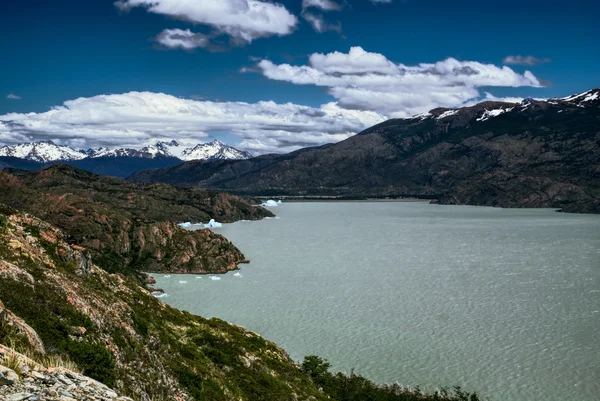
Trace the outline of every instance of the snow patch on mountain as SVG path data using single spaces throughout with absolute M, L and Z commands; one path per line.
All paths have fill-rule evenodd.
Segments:
M 55 144 L 51 141 L 43 141 L 41 142 L 37 142 L 25 143 L 16 145 L 0 147 L 0 156 L 14 157 L 43 163 L 64 160 L 80 160 L 86 158 L 86 154 L 80 151 L 77 151 L 69 147 Z
M 505 109 L 501 108 L 500 109 L 486 110 L 484 112 L 480 117 L 475 120 L 478 121 L 485 121 L 491 118 L 496 117 L 506 112 L 513 110 L 513 108 L 509 108 Z
M 458 110 L 449 110 L 445 112 L 444 112 L 437 117 L 435 118 L 439 120 L 444 118 L 452 116 L 458 113 L 460 111 Z

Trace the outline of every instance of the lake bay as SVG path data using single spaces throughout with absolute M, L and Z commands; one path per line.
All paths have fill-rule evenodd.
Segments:
M 207 317 L 218 317 L 256 332 L 284 347 L 296 361 L 311 353 L 327 358 L 336 370 L 355 371 L 378 382 L 398 382 L 427 389 L 458 384 L 496 401 L 585 401 L 598 400 L 600 375 L 600 216 L 557 213 L 547 209 L 507 209 L 394 202 L 288 202 L 272 209 L 278 218 L 228 224 L 214 230 L 231 240 L 251 261 L 235 275 L 233 271 L 214 280 L 207 276 L 182 275 L 156 276 L 157 284 L 169 295 L 161 299 L 178 308 Z

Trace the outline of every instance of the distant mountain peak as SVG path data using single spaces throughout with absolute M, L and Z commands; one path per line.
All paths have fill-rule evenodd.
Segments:
M 203 143 L 190 147 L 186 147 L 175 140 L 165 141 L 158 141 L 138 149 L 128 148 L 110 148 L 106 147 L 90 148 L 86 150 L 75 150 L 67 146 L 57 145 L 51 140 L 40 141 L 0 147 L 0 157 L 11 157 L 43 163 L 78 160 L 89 158 L 92 159 L 104 157 L 122 157 L 151 159 L 158 158 L 178 158 L 185 161 L 200 160 L 246 159 L 252 157 L 249 153 L 241 151 L 215 139 L 208 143 Z
M 44 163 L 62 160 L 81 160 L 88 156 L 84 153 L 73 149 L 67 146 L 57 145 L 52 140 L 44 140 L 46 141 L 32 142 L 0 147 L 0 156 L 12 157 Z
M 199 144 L 191 148 L 189 148 L 183 151 L 180 157 L 181 159 L 186 161 L 197 160 L 225 160 L 248 159 L 253 156 L 247 152 L 241 151 L 222 142 L 216 139 L 208 143 Z

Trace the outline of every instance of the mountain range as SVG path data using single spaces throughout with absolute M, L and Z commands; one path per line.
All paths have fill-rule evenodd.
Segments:
M 571 212 L 600 212 L 600 89 L 595 89 L 563 98 L 539 100 L 529 98 L 517 103 L 490 101 L 456 109 L 438 108 L 417 116 L 389 120 L 367 129 L 339 143 L 304 149 L 281 155 L 266 155 L 244 160 L 192 161 L 175 166 L 135 173 L 127 180 L 139 183 L 163 182 L 181 186 L 199 186 L 216 188 L 240 194 L 257 195 L 322 196 L 414 196 L 430 198 L 445 204 L 466 204 L 509 207 L 549 207 Z
M 123 178 L 139 170 L 175 165 L 184 161 L 199 160 L 222 160 L 245 159 L 252 157 L 249 153 L 236 149 L 217 140 L 188 147 L 181 145 L 176 140 L 165 142 L 160 142 L 137 149 L 129 148 L 108 148 L 102 147 L 85 150 L 76 150 L 68 146 L 58 145 L 51 141 L 34 142 L 0 147 L 0 168 L 9 166 L 29 170 L 37 170 L 53 164 L 64 163 L 104 175 L 109 175 Z

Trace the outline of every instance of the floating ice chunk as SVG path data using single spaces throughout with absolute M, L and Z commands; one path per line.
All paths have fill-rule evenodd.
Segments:
M 191 227 L 192 223 L 190 222 L 186 222 L 178 224 L 179 226 L 183 228 L 187 228 Z
M 153 296 L 157 298 L 160 298 L 166 297 L 170 296 L 166 293 L 153 293 Z
M 277 201 L 271 200 L 267 200 L 261 204 L 261 206 L 266 207 L 276 207 L 280 205 L 282 203 L 281 200 Z
M 166 278 L 170 278 L 172 276 L 170 275 L 165 275 L 162 277 Z
M 233 276 L 238 277 L 242 277 L 241 273 L 237 272 L 233 274 Z
M 181 284 L 185 284 L 188 282 L 184 280 L 180 280 L 179 283 Z
M 197 276 L 194 278 L 198 279 L 202 279 L 202 277 L 201 276 Z
M 208 224 L 204 224 L 205 229 L 206 228 L 209 228 L 222 227 L 222 223 L 218 222 L 217 222 L 213 219 L 211 219 Z
M 221 279 L 220 277 L 212 276 L 211 275 L 210 279 L 215 281 L 217 280 L 221 280 Z

